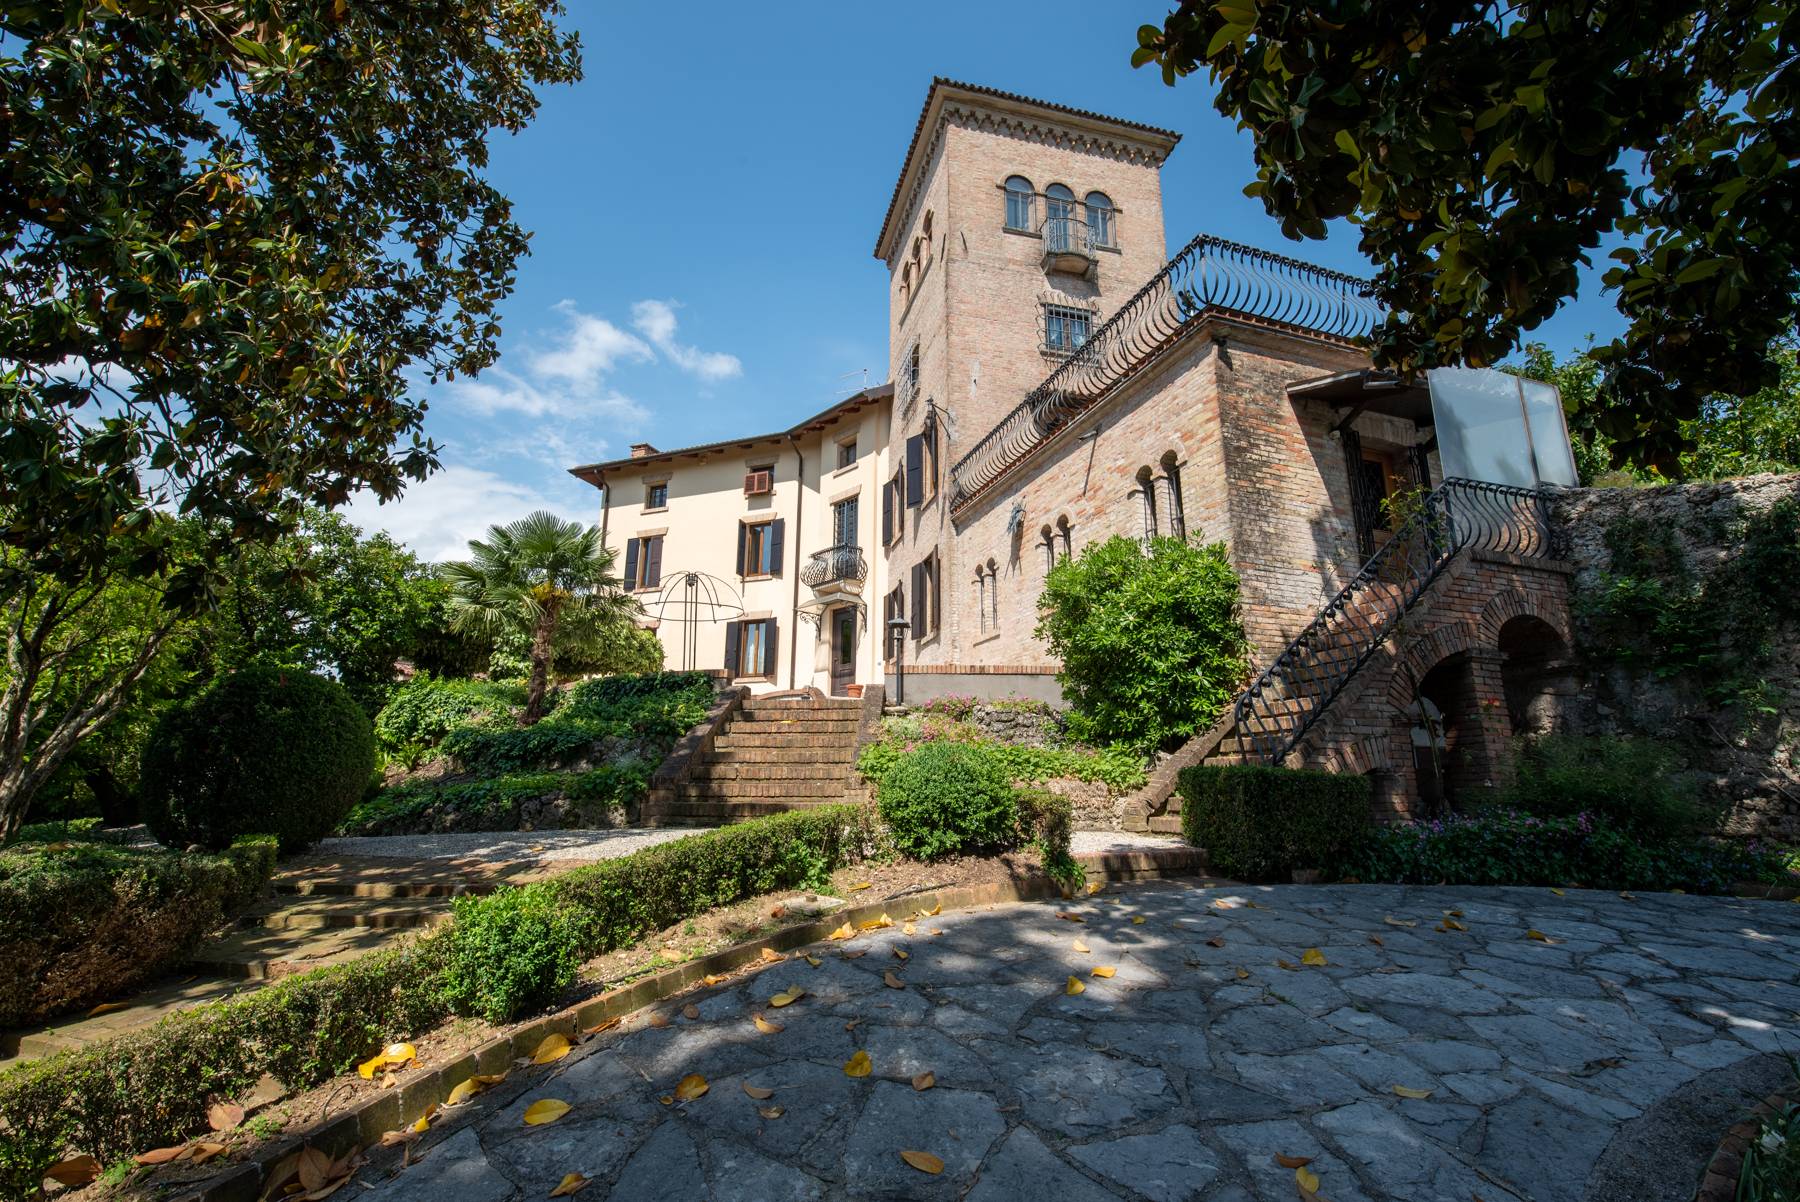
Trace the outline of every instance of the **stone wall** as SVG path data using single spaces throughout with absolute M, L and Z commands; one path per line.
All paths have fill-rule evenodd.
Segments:
M 1800 499 L 1800 474 L 1755 476 L 1731 481 L 1652 488 L 1572 490 L 1561 495 L 1553 511 L 1570 536 L 1575 577 L 1575 647 L 1582 686 L 1560 717 L 1560 726 L 1574 733 L 1654 739 L 1674 746 L 1698 776 L 1705 796 L 1724 807 L 1728 833 L 1800 842 L 1800 625 L 1790 622 L 1775 629 L 1770 656 L 1754 668 L 1767 684 L 1763 694 L 1773 712 L 1747 713 L 1704 695 L 1709 681 L 1692 674 L 1665 676 L 1650 667 L 1629 667 L 1615 661 L 1582 614 L 1582 598 L 1601 588 L 1612 565 L 1605 532 L 1619 519 L 1633 516 L 1667 532 L 1699 578 L 1732 569 L 1742 547 L 1734 533 L 1747 514 L 1762 513 L 1782 499 Z

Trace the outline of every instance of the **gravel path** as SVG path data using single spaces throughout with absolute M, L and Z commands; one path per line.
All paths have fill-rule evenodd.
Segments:
M 568 830 L 533 832 L 479 832 L 367 837 L 335 837 L 322 840 L 316 850 L 322 855 L 441 859 L 473 859 L 490 862 L 591 861 L 612 858 L 695 833 L 693 828 L 621 829 L 604 830 Z
M 1181 840 L 1171 837 L 1144 833 L 1078 830 L 1072 833 L 1071 852 L 1076 855 L 1101 852 L 1127 852 L 1153 850 L 1174 847 L 1184 848 L 1188 846 Z
M 1698 1090 L 1723 1101 L 1685 1114 L 1729 1114 L 1778 1075 L 1774 1051 L 1800 1046 L 1800 905 L 1571 889 L 1203 886 L 1163 881 L 1077 901 L 1010 905 L 919 919 L 912 935 L 896 924 L 798 955 L 643 1012 L 547 1068 L 516 1070 L 504 1085 L 435 1120 L 408 1168 L 364 1172 L 372 1202 L 513 1202 L 545 1197 L 567 1172 L 593 1179 L 583 1200 L 970 1199 L 1056 1202 L 1292 1202 L 1297 1174 L 1275 1157 L 1304 1158 L 1318 1195 L 1334 1202 L 1674 1202 L 1688 1196 L 1718 1128 L 1662 1140 L 1673 1113 Z M 543 1099 L 567 1102 L 569 1112 L 547 1126 L 525 1126 L 526 1108 Z M 921 1172 L 902 1152 L 941 1158 L 942 1173 Z M 703 1096 L 675 1086 L 690 1073 L 704 1077 Z M 777 991 L 804 990 L 796 1004 L 773 1008 Z

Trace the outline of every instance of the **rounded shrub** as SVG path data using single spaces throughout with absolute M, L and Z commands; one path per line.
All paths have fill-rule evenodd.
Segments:
M 878 809 L 901 853 L 917 859 L 929 859 L 974 849 L 1007 845 L 1016 840 L 1018 825 L 1016 796 L 1003 766 L 974 747 L 952 743 L 930 743 L 903 755 L 883 774 L 878 787 Z
M 154 728 L 143 761 L 141 798 L 146 822 L 159 841 L 177 847 L 195 844 L 221 850 L 243 833 L 275 834 L 283 853 L 303 848 L 333 830 L 361 797 L 375 768 L 375 743 L 370 721 L 341 685 L 301 671 L 248 668 L 218 679 L 191 699 L 166 711 Z

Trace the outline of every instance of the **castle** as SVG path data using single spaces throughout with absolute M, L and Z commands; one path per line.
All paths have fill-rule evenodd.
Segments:
M 844 696 L 878 684 L 912 702 L 944 694 L 1057 698 L 1056 666 L 1032 634 L 1048 568 L 1096 539 L 1174 535 L 1226 543 L 1241 580 L 1243 616 L 1258 674 L 1221 727 L 1189 743 L 1146 792 L 1142 821 L 1166 828 L 1168 777 L 1180 764 L 1215 759 L 1315 764 L 1376 775 L 1384 809 L 1404 814 L 1424 795 L 1491 787 L 1505 740 L 1558 685 L 1567 644 L 1567 569 L 1556 556 L 1537 485 L 1575 482 L 1555 389 L 1491 372 L 1437 372 L 1411 385 L 1373 371 L 1359 340 L 1382 318 L 1363 280 L 1202 234 L 1166 259 L 1159 170 L 1181 138 L 1171 131 L 941 78 L 931 86 L 873 248 L 889 270 L 890 383 L 866 389 L 788 429 L 666 451 L 639 443 L 627 458 L 570 469 L 602 491 L 601 522 L 674 667 L 716 669 L 757 692 L 803 689 Z M 1383 499 L 1416 487 L 1427 496 L 1403 532 Z

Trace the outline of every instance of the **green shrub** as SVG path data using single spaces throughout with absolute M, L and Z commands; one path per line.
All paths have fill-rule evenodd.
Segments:
M 1335 875 L 1370 883 L 1502 885 L 1580 885 L 1604 889 L 1683 890 L 1692 893 L 1727 893 L 1740 881 L 1770 878 L 1775 859 L 1750 848 L 1698 838 L 1651 839 L 1590 814 L 1544 818 L 1498 807 L 1427 823 L 1405 824 L 1371 829 L 1331 867 Z
M 1048 875 L 1058 882 L 1070 887 L 1080 884 L 1086 876 L 1072 855 L 1073 816 L 1071 803 L 1067 797 L 1034 786 L 1017 789 L 1015 796 L 1018 819 L 1019 841 L 1030 845 L 1037 851 Z
M 1079 740 L 1093 744 L 1125 744 L 1144 751 L 1175 744 L 1213 725 L 1235 695 L 1247 674 L 1246 641 L 1238 610 L 1238 581 L 1223 544 L 1195 545 L 1172 538 L 1154 539 L 1147 554 L 1136 540 L 1116 537 L 1085 547 L 1078 558 L 1061 560 L 1049 573 L 1039 603 L 1040 620 L 1036 631 L 1063 665 L 1057 677 L 1070 704 L 1069 730 Z
M 1680 774 L 1676 756 L 1662 744 L 1646 740 L 1552 735 L 1520 744 L 1513 779 L 1503 794 L 1504 805 L 1539 817 L 1570 816 L 1584 812 L 1605 818 L 1612 825 L 1658 839 L 1694 833 L 1705 817 L 1693 778 Z
M 1017 810 L 1012 786 L 1003 768 L 990 756 L 965 744 L 931 743 L 902 755 L 880 780 L 877 790 L 881 817 L 888 824 L 899 851 L 914 858 L 928 860 L 955 853 L 1009 845 L 1017 828 Z
M 159 840 L 174 847 L 196 844 L 219 849 L 245 833 L 272 833 L 285 853 L 304 848 L 333 830 L 365 792 L 375 764 L 374 738 L 369 719 L 340 684 L 292 670 L 247 668 L 218 679 L 190 701 L 172 707 L 159 718 L 143 758 L 142 805 L 147 824 Z
M 243 838 L 223 854 L 190 854 L 97 841 L 17 843 L 0 853 L 0 1028 L 30 1024 L 120 993 L 170 967 L 227 918 L 258 896 L 274 868 L 275 840 L 265 836 Z
M 599 742 L 606 739 L 640 739 L 665 749 L 704 717 L 713 697 L 711 680 L 706 674 L 672 672 L 640 677 L 612 677 L 583 683 L 570 690 L 553 716 L 528 727 L 504 728 L 469 726 L 452 730 L 442 743 L 442 750 L 469 771 L 490 774 L 548 768 L 568 764 L 592 752 Z
M 102 819 L 97 817 L 74 818 L 33 823 L 22 826 L 4 846 L 10 847 L 22 843 L 43 843 L 73 840 L 92 840 L 107 841 L 113 837 L 102 828 Z
M 440 745 L 444 753 L 467 771 L 485 775 L 558 767 L 567 764 L 593 752 L 597 743 L 609 737 L 627 737 L 631 729 L 622 724 L 570 721 L 552 717 L 526 727 L 495 728 L 472 726 L 453 729 Z
M 437 747 L 450 732 L 460 727 L 508 722 L 524 702 L 524 689 L 515 684 L 463 679 L 438 679 L 422 673 L 396 692 L 375 718 L 374 728 L 378 744 L 387 755 L 414 764 L 428 751 Z
M 1283 879 L 1294 869 L 1322 869 L 1337 861 L 1359 838 L 1370 824 L 1371 786 L 1365 777 L 1308 770 L 1236 765 L 1190 767 L 1179 773 L 1183 831 L 1189 843 L 1205 848 L 1210 868 L 1225 875 L 1251 881 Z
M 582 936 L 580 916 L 548 889 L 526 887 L 501 891 L 489 897 L 456 899 L 455 924 L 448 939 L 442 977 L 445 1003 L 455 1012 L 475 1015 L 500 1024 L 533 1001 L 551 998 L 574 979 L 588 941 Z
M 605 953 L 712 908 L 805 881 L 862 858 L 873 845 L 874 823 L 864 807 L 840 805 L 791 812 L 697 834 L 518 889 L 459 903 L 458 921 L 397 948 L 288 978 L 244 996 L 179 1012 L 151 1027 L 0 1072 L 0 1189 L 8 1199 L 34 1198 L 44 1169 L 70 1148 L 113 1162 L 143 1150 L 176 1144 L 205 1129 L 207 1107 L 214 1099 L 242 1097 L 268 1072 L 294 1091 L 308 1089 L 348 1069 L 389 1040 L 418 1036 L 457 1010 L 511 1020 L 568 984 L 569 963 Z M 495 965 L 505 970 L 502 981 L 470 980 L 467 973 L 491 973 Z
M 877 784 L 904 754 L 932 741 L 961 744 L 992 760 L 1013 782 L 1036 783 L 1059 777 L 1104 783 L 1112 793 L 1126 793 L 1141 787 L 1147 779 L 1145 755 L 1131 747 L 1113 746 L 1099 748 L 1038 746 L 1008 743 L 993 739 L 971 724 L 927 713 L 923 715 L 908 715 L 884 720 L 882 738 L 864 748 L 857 763 L 861 774 Z

